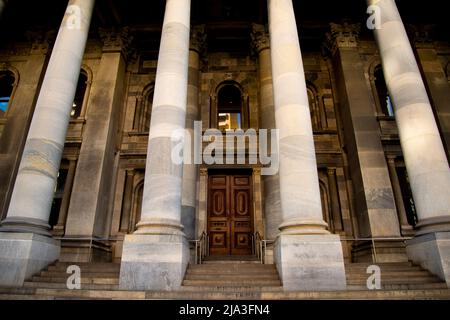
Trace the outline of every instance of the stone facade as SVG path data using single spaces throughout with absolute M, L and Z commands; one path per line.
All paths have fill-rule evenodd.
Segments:
M 269 0 L 268 13 L 238 12 L 220 1 L 206 6 L 202 1 L 176 0 L 158 1 L 145 23 L 137 12 L 128 19 L 119 0 L 106 5 L 92 0 L 71 0 L 57 37 L 57 23 L 37 31 L 31 21 L 23 35 L 20 30 L 0 44 L 0 76 L 12 74 L 9 105 L 0 118 L 0 189 L 0 273 L 26 260 L 28 264 L 18 267 L 20 274 L 0 276 L 0 285 L 17 285 L 55 260 L 71 262 L 113 261 L 122 263 L 120 288 L 174 290 L 180 286 L 189 259 L 193 262 L 193 241 L 209 232 L 210 190 L 209 179 L 217 171 L 251 172 L 252 231 L 269 241 L 265 262 L 276 264 L 286 290 L 345 289 L 344 262 L 399 262 L 413 260 L 450 284 L 449 257 L 450 205 L 443 195 L 449 184 L 450 43 L 441 39 L 435 27 L 396 20 L 389 33 L 367 30 L 358 22 L 364 11 L 345 21 L 336 13 L 331 21 L 321 18 L 319 25 L 299 17 L 300 8 L 289 0 Z M 241 129 L 280 129 L 280 173 L 274 176 L 261 176 L 262 163 L 176 165 L 170 164 L 170 129 L 185 128 L 194 133 L 194 121 L 201 121 L 203 131 L 219 126 L 222 104 L 221 89 L 229 85 L 239 90 Z M 408 54 L 404 69 L 415 77 L 403 91 L 401 75 L 392 71 L 391 59 L 401 59 L 386 45 L 394 40 Z M 16 4 L 10 2 L 0 11 L 3 27 L 21 13 Z M 73 8 L 82 8 L 81 29 L 68 27 Z M 378 5 L 395 15 L 397 9 L 393 0 L 372 0 L 369 4 Z M 423 140 L 407 127 L 414 115 L 416 133 L 422 130 Z M 243 5 L 247 8 L 267 6 L 263 0 Z M 386 97 L 394 105 L 395 117 L 387 112 Z M 380 78 L 382 67 L 386 76 L 384 96 Z M 25 257 L 12 258 L 11 252 L 19 248 Z M 82 86 L 81 103 L 72 103 Z M 432 144 L 434 157 L 425 158 Z M 82 85 L 77 81 L 80 69 Z

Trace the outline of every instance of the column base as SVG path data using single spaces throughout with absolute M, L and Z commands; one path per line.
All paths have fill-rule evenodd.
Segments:
M 438 232 L 425 235 L 419 236 L 407 242 L 407 254 L 410 260 L 431 272 L 446 282 L 448 287 L 450 288 L 450 232 Z
M 120 273 L 120 290 L 172 291 L 177 290 L 181 287 L 190 257 L 189 245 L 184 235 L 144 235 L 135 234 L 126 236 L 124 241 Z
M 38 273 L 52 263 L 58 260 L 60 253 L 60 242 L 54 239 L 31 233 L 10 233 L 0 232 L 0 286 L 9 287 L 19 287 L 23 286 L 24 282 Z
M 282 234 L 278 236 L 274 246 L 274 258 L 285 291 L 313 291 L 346 290 L 346 278 L 342 247 L 339 236 L 333 235 L 284 235 Z
M 5 220 L 1 221 L 1 231 L 5 232 L 18 233 L 25 233 L 23 234 L 30 233 L 37 234 L 48 237 L 53 237 L 50 231 L 50 227 L 48 223 L 42 220 L 30 218 L 23 218 L 19 217 L 11 218 L 7 217 Z

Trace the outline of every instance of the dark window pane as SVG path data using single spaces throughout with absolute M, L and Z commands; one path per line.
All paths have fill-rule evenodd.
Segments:
M 11 97 L 15 80 L 14 76 L 11 72 L 7 71 L 2 71 L 4 72 L 0 72 L 0 117 L 4 116 L 9 108 L 9 104 Z

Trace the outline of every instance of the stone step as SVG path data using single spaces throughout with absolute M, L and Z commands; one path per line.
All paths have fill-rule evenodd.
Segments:
M 385 267 L 380 267 L 381 272 L 399 272 L 418 271 L 423 271 L 425 270 L 421 268 L 416 266 L 412 267 L 406 267 L 408 266 L 403 267 L 387 266 L 383 266 Z M 364 274 L 367 270 L 367 266 L 366 268 L 362 267 L 348 267 L 344 269 L 349 273 L 360 272 L 364 272 Z
M 208 269 L 198 269 L 188 268 L 186 272 L 187 275 L 191 275 L 190 274 L 194 275 L 198 274 L 211 275 L 219 275 L 217 276 L 226 275 L 237 275 L 252 276 L 256 274 L 261 275 L 278 275 L 278 272 L 274 269 L 268 269 L 256 270 L 256 271 L 252 269 L 246 270 L 236 270 L 232 269 L 230 270 L 226 269 L 222 270 Z
M 5 294 L 0 294 L 0 301 L 17 300 L 30 300 L 34 301 L 39 300 L 41 301 L 46 300 L 55 300 L 55 297 L 49 296 L 45 296 L 27 295 L 23 295 Z
M 112 278 L 95 278 L 82 276 L 80 280 L 81 284 L 107 284 L 118 285 L 119 283 L 119 279 L 118 277 Z M 59 283 L 63 283 L 65 284 L 67 280 L 67 277 L 44 277 L 36 276 L 32 278 L 33 283 L 34 282 L 38 282 Z
M 402 300 L 425 299 L 435 299 L 446 300 L 450 299 L 450 290 L 412 290 L 408 291 L 400 290 L 390 290 L 368 291 L 367 289 L 364 291 L 316 292 L 302 292 L 262 293 L 261 299 L 280 300 L 349 300 Z
M 81 276 L 83 277 L 90 278 L 118 278 L 121 274 L 117 272 L 81 272 Z M 65 272 L 59 271 L 42 271 L 39 275 L 39 276 L 44 277 L 53 277 L 66 278 L 72 275 Z
M 187 273 L 184 280 L 217 280 L 217 279 L 230 281 L 234 280 L 238 281 L 245 280 L 251 281 L 266 280 L 279 280 L 278 274 L 259 274 L 261 273 L 251 275 L 233 274 L 193 274 Z
M 382 278 L 381 281 L 382 284 L 396 284 L 394 285 L 401 284 L 418 284 L 437 283 L 441 283 L 443 282 L 439 279 L 435 278 L 411 278 L 385 279 Z M 365 284 L 367 279 L 347 279 L 347 284 Z
M 24 288 L 22 287 L 18 288 L 14 288 L 0 287 L 0 294 L 22 295 L 30 295 L 35 293 L 35 289 L 33 288 Z
M 211 280 L 183 280 L 183 286 L 256 286 L 254 287 L 261 286 L 281 286 L 281 281 L 277 279 L 278 280 L 244 280 L 232 281 L 217 279 Z
M 76 266 L 80 267 L 81 272 L 120 272 L 120 264 L 114 264 L 110 263 L 110 264 L 97 263 L 93 264 L 79 263 L 71 263 L 73 264 L 67 263 L 62 264 L 60 263 L 55 264 L 57 265 L 52 265 L 48 267 L 48 271 L 66 272 L 68 267 L 72 265 L 76 265 Z
M 439 299 L 446 300 L 450 299 L 450 290 L 386 290 L 370 291 L 366 290 L 317 292 L 277 292 L 272 291 L 250 292 L 166 292 L 143 292 L 96 290 L 70 290 L 48 289 L 38 289 L 36 293 L 42 299 L 124 299 L 128 300 L 141 299 L 155 299 L 200 300 L 238 300 L 242 299 L 249 300 L 267 299 L 274 300 L 309 300 L 313 299 L 356 300 L 379 300 L 430 299 Z M 6 297 L 22 299 L 25 296 L 3 295 Z M 29 295 L 27 298 L 33 297 L 36 300 L 36 296 Z
M 53 288 L 40 288 L 36 290 L 36 295 L 41 296 L 54 296 L 62 298 L 72 298 L 76 297 L 82 299 L 124 299 L 128 300 L 141 299 L 145 299 L 146 292 L 142 291 L 132 291 L 110 290 L 91 290 L 87 289 L 77 290 L 73 290 Z
M 257 264 L 261 264 L 261 261 L 259 260 L 205 260 L 204 259 L 203 264 L 209 265 L 207 264 L 226 264 L 224 265 L 233 264 L 241 264 L 243 265 L 248 264 L 253 265 Z
M 381 267 L 384 266 L 391 266 L 400 267 L 404 266 L 409 267 L 416 266 L 411 262 L 377 262 L 379 263 L 373 262 L 364 262 L 360 263 L 345 263 L 345 267 L 366 267 L 366 268 L 371 265 L 377 265 Z
M 247 264 L 241 264 L 243 265 L 235 264 L 222 265 L 218 264 L 203 264 L 201 265 L 190 265 L 188 269 L 206 270 L 238 270 L 247 271 L 252 270 L 256 271 L 267 270 L 276 270 L 276 269 L 275 265 L 271 265 L 253 264 L 255 265 Z
M 275 292 L 273 291 L 281 292 L 283 291 L 283 287 L 279 285 L 275 286 L 216 286 L 213 285 L 209 286 L 200 286 L 202 287 L 194 286 L 182 286 L 180 291 L 187 292 L 264 292 L 262 291 L 271 292 Z
M 423 271 L 415 271 L 397 272 L 393 271 L 385 272 L 381 271 L 381 276 L 385 278 L 396 277 L 402 276 L 403 277 L 410 277 L 433 276 L 433 275 L 426 271 L 422 270 Z M 366 278 L 371 275 L 369 273 L 363 272 L 354 273 L 346 272 L 347 277 L 366 277 Z
M 29 288 L 44 289 L 42 288 L 49 289 L 67 289 L 67 285 L 64 281 L 64 283 L 56 282 L 57 283 L 49 282 L 25 282 L 23 287 Z M 117 290 L 119 285 L 115 284 L 83 284 L 82 283 L 81 288 L 87 290 Z
M 413 281 L 414 282 L 430 282 L 432 283 L 437 282 L 441 282 L 443 281 L 438 278 L 430 275 L 416 276 L 408 277 L 404 275 L 403 275 L 396 277 L 391 277 L 381 276 L 381 282 L 403 281 L 406 283 Z M 364 281 L 364 282 L 369 278 L 366 276 L 347 276 L 347 281 Z
M 402 284 L 398 285 L 392 284 L 388 284 L 382 285 L 382 290 L 438 290 L 448 290 L 447 284 L 443 283 L 427 283 L 425 284 Z M 350 291 L 366 291 L 368 287 L 364 284 L 354 285 L 356 284 L 347 284 L 347 290 Z

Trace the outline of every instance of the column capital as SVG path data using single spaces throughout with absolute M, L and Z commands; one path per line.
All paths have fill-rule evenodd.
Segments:
M 435 32 L 436 26 L 432 24 L 422 25 L 412 25 L 410 24 L 405 26 L 406 29 L 413 44 L 418 48 L 432 48 L 434 45 L 433 40 Z
M 201 54 L 205 51 L 206 47 L 206 40 L 207 36 L 206 31 L 206 27 L 203 23 L 202 25 L 196 25 L 191 27 L 190 34 L 190 45 L 189 50 L 194 51 L 195 51 L 200 54 Z
M 397 156 L 392 154 L 388 154 L 387 156 L 386 154 L 386 157 L 388 161 L 389 162 L 393 162 L 394 164 L 397 158 Z
M 200 175 L 203 176 L 208 176 L 208 168 L 200 168 L 199 171 L 200 171 Z
M 253 23 L 252 26 L 251 38 L 252 48 L 254 52 L 259 53 L 264 50 L 269 49 L 270 49 L 270 38 L 267 26 Z
M 328 167 L 327 170 L 328 177 L 329 176 L 335 176 L 336 174 L 336 168 L 332 167 Z
M 360 23 L 350 23 L 346 21 L 339 24 L 337 23 L 330 23 L 330 32 L 327 32 L 325 41 L 323 45 L 326 53 L 335 54 L 337 49 L 344 48 L 357 48 L 359 40 L 359 34 L 361 27 Z
M 99 28 L 98 32 L 101 40 L 103 44 L 103 52 L 107 53 L 111 53 L 118 52 L 122 53 L 126 61 L 132 55 L 133 49 L 131 45 L 134 37 L 130 35 L 130 31 L 128 27 L 118 29 L 112 28 Z
M 26 32 L 26 37 L 31 43 L 31 49 L 30 53 L 33 55 L 47 54 L 49 50 L 55 42 L 57 34 L 55 30 L 48 31 L 40 30 L 30 31 Z

